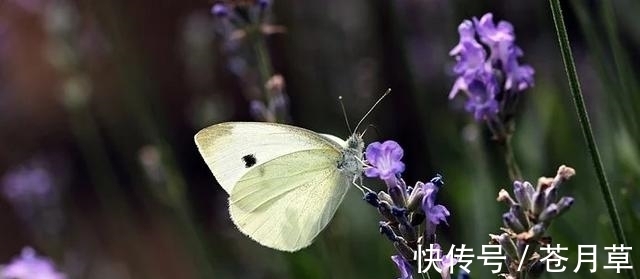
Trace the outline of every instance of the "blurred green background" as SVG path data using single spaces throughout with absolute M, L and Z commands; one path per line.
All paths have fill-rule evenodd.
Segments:
M 221 25 L 210 12 L 211 1 L 1 0 L 0 5 L 0 173 L 6 178 L 16 175 L 23 184 L 42 186 L 38 196 L 18 201 L 5 193 L 0 198 L 0 263 L 6 263 L 28 244 L 51 258 L 72 278 L 398 278 L 390 256 L 395 253 L 391 244 L 378 233 L 378 214 L 352 189 L 331 223 L 310 247 L 296 253 L 284 253 L 260 246 L 236 230 L 228 216 L 226 194 L 216 183 L 193 144 L 193 135 L 201 128 L 224 121 L 252 121 L 248 102 L 259 97 L 264 81 L 248 34 L 230 43 L 220 35 Z M 515 26 L 516 42 L 526 53 L 521 60 L 535 68 L 535 87 L 525 92 L 516 121 L 515 154 L 525 178 L 535 184 L 539 176 L 553 176 L 561 163 L 575 168 L 578 174 L 563 186 L 560 194 L 576 197 L 574 207 L 551 226 L 553 241 L 569 248 L 566 272 L 545 278 L 623 278 L 622 274 L 602 269 L 608 257 L 602 247 L 616 244 L 591 162 L 582 136 L 568 88 L 547 1 L 350 0 L 309 1 L 275 0 L 263 19 L 276 33 L 263 36 L 271 72 L 283 75 L 289 100 L 290 124 L 346 138 L 348 133 L 337 99 L 342 95 L 352 126 L 388 87 L 393 90 L 366 122 L 375 126 L 367 131 L 366 142 L 394 139 L 405 149 L 405 180 L 411 184 L 442 174 L 446 182 L 437 199 L 451 211 L 449 226 L 439 227 L 438 238 L 448 244 L 468 244 L 477 256 L 489 233 L 498 233 L 505 205 L 494 201 L 500 188 L 512 188 L 503 160 L 486 127 L 464 112 L 461 100 L 449 101 L 447 97 L 455 78 L 451 70 L 455 61 L 447 52 L 458 43 L 457 26 L 462 20 L 492 12 L 496 20 L 508 20 Z M 562 1 L 569 33 L 592 124 L 635 262 L 640 262 L 640 191 L 640 118 L 639 56 L 640 38 L 640 2 L 631 0 L 601 1 Z M 578 244 L 598 244 L 598 271 L 591 275 L 585 266 L 575 275 Z M 472 278 L 497 278 L 476 259 L 471 267 Z M 376 180 L 365 181 L 371 189 L 384 189 Z

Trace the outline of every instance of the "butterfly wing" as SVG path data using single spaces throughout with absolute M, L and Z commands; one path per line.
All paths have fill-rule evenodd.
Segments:
M 341 153 L 334 149 L 325 148 L 299 151 L 279 157 L 260 165 L 246 173 L 235 186 L 230 196 L 230 212 L 232 220 L 241 231 L 264 246 L 285 251 L 296 251 L 311 244 L 313 240 L 324 228 L 332 218 L 349 188 L 350 178 L 345 175 L 337 168 L 337 164 L 341 157 Z
M 281 124 L 242 122 L 233 122 L 214 125 L 204 129 L 195 136 L 196 144 L 205 161 L 224 190 L 230 194 L 230 215 L 239 230 L 265 246 L 284 251 L 296 251 L 309 245 L 317 235 L 330 221 L 349 188 L 350 178 L 338 169 L 338 164 L 342 157 L 342 151 L 346 145 L 345 141 L 331 135 L 318 134 L 305 129 Z
M 322 149 L 340 151 L 343 141 L 334 136 L 320 137 L 317 133 L 301 128 L 282 124 L 249 122 L 228 122 L 211 126 L 202 130 L 196 134 L 194 138 L 200 153 L 218 182 L 226 192 L 230 194 L 240 178 L 256 167 L 266 162 L 284 155 L 300 151 L 314 149 Z

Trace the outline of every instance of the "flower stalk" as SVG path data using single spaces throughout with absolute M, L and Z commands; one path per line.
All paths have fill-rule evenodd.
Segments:
M 561 5 L 559 0 L 549 0 L 550 7 L 552 14 L 557 37 L 564 65 L 568 80 L 570 91 L 571 92 L 583 135 L 587 144 L 588 149 L 599 183 L 601 192 L 603 196 L 615 235 L 618 243 L 627 245 L 627 242 L 613 195 L 605 173 L 604 168 L 593 133 L 581 90 L 579 79 L 575 65 L 567 32 L 562 13 Z M 627 272 L 627 277 L 633 279 L 638 279 L 634 269 L 629 269 Z M 628 263 L 633 266 L 630 258 Z

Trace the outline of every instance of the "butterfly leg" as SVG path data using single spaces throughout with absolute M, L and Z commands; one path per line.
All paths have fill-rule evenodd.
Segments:
M 368 192 L 373 192 L 373 191 L 366 187 L 363 183 L 362 175 L 358 175 L 360 176 L 355 176 L 352 182 L 353 185 L 360 190 L 365 194 Z M 354 156 L 355 159 L 359 162 L 365 167 L 369 165 L 361 159 L 357 156 Z M 360 184 L 359 185 L 356 183 L 356 179 L 359 179 Z
M 355 176 L 353 180 L 352 179 L 352 184 L 362 192 L 363 194 L 364 195 L 369 192 L 374 192 L 368 188 L 365 185 L 364 187 L 362 176 Z M 359 179 L 360 184 L 356 183 L 356 180 Z

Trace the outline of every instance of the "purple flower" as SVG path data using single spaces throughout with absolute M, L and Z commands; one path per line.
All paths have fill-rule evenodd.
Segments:
M 509 55 L 510 49 L 514 47 L 515 36 L 513 26 L 508 22 L 504 21 L 500 21 L 496 27 L 493 21 L 493 16 L 491 13 L 487 13 L 479 20 L 474 17 L 474 21 L 478 35 L 481 41 L 489 47 L 491 55 L 489 60 L 495 65 L 498 63 L 506 64 L 507 58 Z
M 501 21 L 495 24 L 491 13 L 487 13 L 479 19 L 465 20 L 459 25 L 458 30 L 460 37 L 459 43 L 448 53 L 457 60 L 453 70 L 457 77 L 448 98 L 452 99 L 460 92 L 464 92 L 467 98 L 465 109 L 473 114 L 476 121 L 494 120 L 496 115 L 500 114 L 502 109 L 509 112 L 513 111 L 515 93 L 525 90 L 533 86 L 534 82 L 533 78 L 534 72 L 533 68 L 528 65 L 521 65 L 517 60 L 523 55 L 522 51 L 515 43 L 515 35 L 513 25 L 505 21 Z
M 476 41 L 472 22 L 466 19 L 459 27 L 460 41 L 450 52 L 449 54 L 456 57 L 457 62 L 454 68 L 454 72 L 458 74 L 468 74 L 480 70 L 485 67 L 486 57 L 486 52 L 482 45 Z
M 211 9 L 211 13 L 216 16 L 221 18 L 226 17 L 229 15 L 229 11 L 228 7 L 224 4 L 220 3 L 217 3 L 213 5 Z
M 450 214 L 447 208 L 442 205 L 435 205 L 435 196 L 438 191 L 438 187 L 430 182 L 426 183 L 418 182 L 415 187 L 420 187 L 424 190 L 424 195 L 421 206 L 423 211 L 425 214 L 427 222 L 427 230 L 426 235 L 430 235 L 434 234 L 437 225 L 443 222 L 447 225 L 446 219 Z
M 441 279 L 450 279 L 453 268 L 458 262 L 456 258 L 448 254 L 444 254 L 444 253 L 441 247 L 438 243 L 434 243 L 436 244 L 430 245 L 431 254 L 431 258 L 436 259 L 435 264 L 435 270 L 441 273 Z
M 491 72 L 481 71 L 483 72 L 478 72 L 471 76 L 469 76 L 466 82 L 466 90 L 468 98 L 464 108 L 473 114 L 476 120 L 482 120 L 490 118 L 499 112 L 499 104 L 496 99 L 499 89 L 495 76 Z
M 400 275 L 399 279 L 412 279 L 412 267 L 405 258 L 401 255 L 395 255 L 391 256 L 391 258 L 394 263 L 395 263 L 400 273 Z
M 519 47 L 515 47 L 511 49 L 504 67 L 504 69 L 507 74 L 505 84 L 505 89 L 507 90 L 522 91 L 529 88 L 533 86 L 534 84 L 533 76 L 535 71 L 531 66 L 527 65 L 520 65 L 516 58 L 522 56 L 522 51 Z
M 451 278 L 452 268 L 457 264 L 457 260 L 451 256 L 447 255 L 445 255 L 440 259 L 442 260 L 435 263 L 437 269 L 440 269 L 441 277 L 443 279 L 449 279 Z
M 460 40 L 459 44 L 454 47 L 450 52 L 450 55 L 456 55 L 462 51 L 463 45 L 466 41 L 467 42 L 471 41 L 477 43 L 475 39 L 475 30 L 473 26 L 473 23 L 469 20 L 465 20 L 459 25 L 458 30 L 460 36 Z
M 64 216 L 60 207 L 61 189 L 59 184 L 55 183 L 50 162 L 44 160 L 44 158 L 36 157 L 23 165 L 10 169 L 2 178 L 0 186 L 0 192 L 14 208 L 16 213 L 28 227 L 32 229 L 35 234 L 42 233 L 48 237 L 57 236 L 63 226 Z
M 29 247 L 24 247 L 20 256 L 15 258 L 8 264 L 1 269 L 0 274 L 2 278 L 29 279 L 65 279 L 67 278 L 65 274 L 57 272 L 55 269 L 54 263 L 49 259 L 44 257 L 38 256 L 34 250 Z
M 7 199 L 13 203 L 23 204 L 36 202 L 40 203 L 57 198 L 57 191 L 53 182 L 53 178 L 48 170 L 42 166 L 41 161 L 33 161 L 26 165 L 9 170 L 2 179 L 2 193 Z
M 378 177 L 386 181 L 395 179 L 396 175 L 401 173 L 405 170 L 405 165 L 401 160 L 403 156 L 403 150 L 397 142 L 389 140 L 382 143 L 376 142 L 369 144 L 366 149 L 365 155 L 367 161 L 371 166 L 365 168 L 365 175 L 368 177 Z

